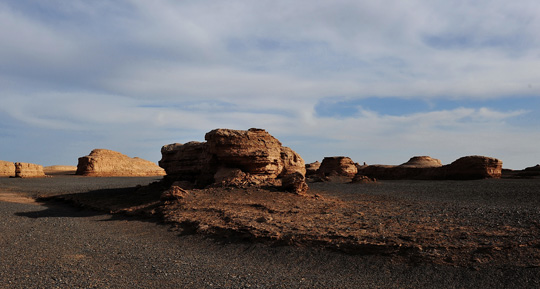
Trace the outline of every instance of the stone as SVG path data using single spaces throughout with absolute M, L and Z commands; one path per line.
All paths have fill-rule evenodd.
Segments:
M 473 179 L 496 178 L 500 178 L 502 173 L 502 161 L 495 158 L 480 156 L 466 156 L 459 159 L 448 165 L 441 167 L 442 178 L 447 179 L 453 179 L 460 180 Z
M 376 179 L 365 176 L 365 175 L 358 174 L 352 179 L 351 183 L 360 184 L 375 183 L 376 181 Z
M 448 165 L 441 165 L 439 160 L 428 157 L 414 157 L 407 163 L 397 166 L 371 165 L 359 170 L 359 174 L 365 175 L 372 178 L 391 180 L 396 179 L 414 179 L 435 180 L 439 179 L 456 180 L 478 179 L 489 178 L 500 178 L 502 173 L 502 162 L 498 159 L 481 156 L 467 156 L 459 159 Z
M 425 168 L 442 167 L 442 163 L 439 159 L 435 159 L 428 156 L 414 156 L 416 157 L 412 157 L 409 161 L 405 163 L 400 165 L 399 167 L 410 168 Z
M 308 164 L 305 165 L 306 169 L 306 177 L 311 176 L 312 176 L 316 175 L 321 165 L 322 164 L 318 161 L 315 161 L 315 162 Z
M 205 187 L 211 185 L 238 186 L 263 185 L 273 185 L 280 184 L 283 177 L 297 172 L 304 176 L 306 171 L 303 159 L 290 148 L 282 146 L 281 142 L 262 129 L 252 129 L 246 130 L 216 129 L 209 132 L 205 135 L 206 143 L 192 142 L 184 144 L 170 144 L 162 147 L 162 158 L 158 164 L 167 171 L 167 178 L 192 182 L 198 187 Z
M 0 177 L 14 177 L 15 175 L 15 164 L 12 162 L 4 161 L 0 160 Z
M 339 156 L 333 157 L 325 157 L 322 162 L 318 171 L 317 172 L 319 175 L 328 177 L 331 176 L 341 176 L 353 178 L 357 174 L 358 170 L 356 165 L 349 157 Z
M 43 168 L 45 174 L 48 175 L 73 175 L 77 172 L 77 167 L 75 166 L 53 165 L 55 166 L 48 166 Z
M 169 189 L 165 191 L 161 194 L 160 199 L 162 201 L 171 201 L 180 200 L 185 198 L 190 195 L 190 192 L 177 185 L 173 184 Z
M 295 193 L 299 195 L 305 195 L 308 189 L 308 185 L 306 183 L 305 176 L 303 175 L 299 172 L 296 172 L 285 176 L 282 180 L 282 188 L 287 191 Z
M 165 175 L 165 171 L 156 164 L 154 163 L 137 157 L 131 158 L 121 153 L 105 149 L 95 149 L 87 156 L 79 157 L 76 174 L 86 176 L 110 177 L 125 176 L 129 177 L 134 176 L 160 176 Z
M 34 178 L 45 177 L 45 174 L 43 170 L 43 166 L 35 164 L 27 163 L 16 162 L 15 165 L 15 177 L 22 178 Z

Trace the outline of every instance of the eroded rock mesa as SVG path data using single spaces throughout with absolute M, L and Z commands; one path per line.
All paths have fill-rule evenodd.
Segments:
M 34 178 L 45 177 L 45 174 L 42 165 L 27 163 L 16 162 L 14 165 L 15 165 L 15 177 L 22 178 Z
M 165 171 L 156 164 L 150 161 L 142 159 L 137 157 L 131 158 L 121 153 L 105 149 L 94 149 L 88 156 L 80 157 L 78 160 L 76 175 L 108 177 L 117 176 L 158 176 L 165 175 Z
M 15 175 L 15 164 L 12 162 L 4 161 L 0 160 L 0 177 L 14 177 Z
M 178 181 L 187 181 L 192 183 L 197 187 L 204 187 L 212 184 L 219 185 L 231 185 L 235 186 L 268 184 L 281 185 L 284 177 L 298 173 L 304 178 L 306 173 L 305 164 L 302 158 L 290 148 L 282 146 L 281 142 L 262 129 L 252 129 L 247 130 L 215 129 L 205 135 L 206 142 L 189 142 L 185 144 L 176 143 L 163 146 L 161 150 L 162 156 L 159 165 L 165 169 L 168 177 Z M 294 186 L 299 183 L 298 176 L 289 178 L 290 182 L 286 186 Z M 287 188 L 292 191 L 303 191 L 303 185 L 298 185 L 298 188 Z
M 483 156 L 467 156 L 459 159 L 448 165 L 442 165 L 440 160 L 425 156 L 420 157 L 413 157 L 408 162 L 398 166 L 376 165 L 372 165 L 362 168 L 358 173 L 372 178 L 392 180 L 390 179 L 414 179 L 435 180 L 439 179 L 460 180 L 492 178 L 500 178 L 502 171 L 502 161 L 497 159 Z

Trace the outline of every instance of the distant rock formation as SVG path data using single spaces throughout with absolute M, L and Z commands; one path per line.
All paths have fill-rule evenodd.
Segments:
M 362 168 L 358 173 L 372 178 L 383 179 L 424 179 L 428 180 L 443 179 L 463 180 L 472 179 L 495 178 L 500 178 L 502 171 L 502 161 L 494 158 L 479 156 L 467 156 L 459 159 L 448 165 L 443 166 L 439 160 L 424 156 L 422 157 L 413 157 L 408 162 L 398 166 L 373 165 Z
M 315 161 L 315 162 L 308 164 L 306 164 L 306 177 L 316 175 L 321 165 L 322 164 L 318 161 Z
M 45 177 L 44 171 L 43 170 L 43 166 L 35 164 L 27 163 L 16 162 L 15 165 L 15 177 L 22 178 L 34 178 Z
M 0 177 L 14 177 L 15 175 L 15 164 L 12 162 L 4 161 L 0 160 Z
M 46 175 L 72 175 L 76 173 L 78 167 L 74 166 L 55 165 L 53 166 L 48 166 L 43 168 L 44 171 Z
M 79 158 L 76 172 L 77 175 L 105 177 L 122 176 L 160 176 L 165 175 L 165 171 L 156 164 L 154 163 L 137 157 L 131 158 L 123 154 L 111 150 L 101 149 L 95 149 L 87 156 L 81 157 Z
M 325 157 L 322 162 L 317 172 L 317 174 L 322 177 L 337 176 L 341 176 L 353 178 L 357 174 L 358 170 L 357 166 L 349 157 L 339 156 L 333 157 Z
M 163 146 L 161 150 L 162 156 L 159 164 L 167 173 L 168 177 L 178 181 L 188 181 L 199 187 L 204 187 L 212 184 L 233 185 L 247 185 L 278 184 L 286 176 L 298 173 L 304 178 L 306 170 L 304 161 L 298 154 L 288 147 L 283 147 L 279 141 L 264 130 L 252 128 L 246 131 L 242 130 L 220 129 L 212 130 L 205 135 L 206 142 L 189 142 L 185 144 L 177 143 Z M 299 183 L 297 179 L 291 180 L 292 184 Z

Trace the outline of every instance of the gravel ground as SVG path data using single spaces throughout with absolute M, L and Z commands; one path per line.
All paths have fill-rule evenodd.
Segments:
M 139 219 L 114 216 L 76 209 L 61 204 L 49 203 L 43 205 L 0 202 L 0 281 L 3 288 L 538 288 L 540 284 L 540 269 L 509 266 L 480 266 L 472 268 L 445 265 L 397 263 L 382 255 L 350 255 L 322 250 L 286 246 L 272 247 L 261 244 L 226 243 L 218 242 L 195 235 L 179 236 L 162 225 Z M 517 214 L 522 211 L 536 214 L 540 181 L 500 180 L 505 182 L 482 181 L 476 182 L 383 182 L 379 185 L 363 186 L 312 184 L 313 189 L 331 192 L 345 200 L 358 192 L 424 202 L 429 204 L 461 207 L 474 206 L 488 213 L 503 210 Z M 63 194 L 108 188 L 117 188 L 147 184 L 156 178 L 99 178 L 55 177 L 42 179 L 0 179 L 0 192 L 22 192 L 28 196 Z

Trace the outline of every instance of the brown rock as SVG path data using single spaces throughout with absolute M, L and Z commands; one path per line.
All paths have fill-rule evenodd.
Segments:
M 352 183 L 358 183 L 362 184 L 371 183 L 375 183 L 376 181 L 376 179 L 365 176 L 365 175 L 358 174 L 352 179 Z
M 183 199 L 190 195 L 190 192 L 180 187 L 173 184 L 169 189 L 163 192 L 160 198 L 163 201 L 173 201 Z
M 262 129 L 237 130 L 223 129 L 217 129 L 209 132 L 205 135 L 206 143 L 191 142 L 184 145 L 178 144 L 165 145 L 162 149 L 162 158 L 159 164 L 166 170 L 168 178 L 190 181 L 198 187 L 204 187 L 211 184 L 239 186 L 248 185 L 277 184 L 276 180 L 297 172 L 305 176 L 305 165 L 303 159 L 291 149 L 283 146 L 278 140 Z
M 318 171 L 318 174 L 322 176 L 343 176 L 352 178 L 357 174 L 358 170 L 356 165 L 349 157 L 339 156 L 334 157 L 325 157 L 322 162 Z
M 13 162 L 3 161 L 0 160 L 0 177 L 14 177 L 15 175 L 15 165 Z
M 441 161 L 439 159 L 435 159 L 428 156 L 414 156 L 416 157 L 412 157 L 409 161 L 405 163 L 400 165 L 399 167 L 414 168 L 426 168 L 441 167 L 442 165 Z
M 48 175 L 72 175 L 76 173 L 77 168 L 78 167 L 74 166 L 73 166 L 53 165 L 55 166 L 48 166 L 43 168 L 45 174 Z
M 472 179 L 495 178 L 500 178 L 502 173 L 502 161 L 495 158 L 480 156 L 467 156 L 459 159 L 448 165 L 441 168 L 443 179 Z
M 282 181 L 282 187 L 284 190 L 292 192 L 297 194 L 302 195 L 306 194 L 308 187 L 305 180 L 305 176 L 303 175 L 299 172 L 296 172 L 285 176 Z
M 78 175 L 107 177 L 116 176 L 158 176 L 165 175 L 165 171 L 154 163 L 137 157 L 131 158 L 118 152 L 104 149 L 94 149 L 90 154 L 90 155 L 79 158 L 76 174 Z
M 305 165 L 306 169 L 306 177 L 308 176 L 312 176 L 317 174 L 318 169 L 320 168 L 321 164 L 319 161 L 318 161 L 308 164 Z
M 15 177 L 24 178 L 32 178 L 45 177 L 44 171 L 43 170 L 43 166 L 35 164 L 27 163 L 22 163 L 19 162 L 15 163 Z

